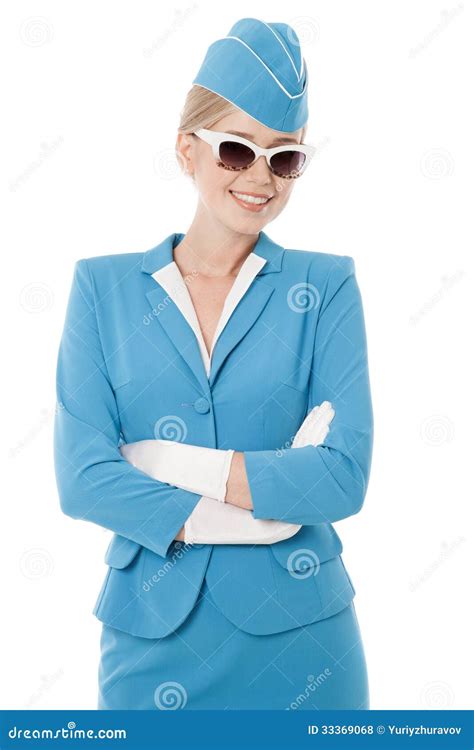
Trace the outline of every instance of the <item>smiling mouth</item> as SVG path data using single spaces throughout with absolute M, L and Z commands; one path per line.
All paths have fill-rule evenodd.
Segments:
M 229 190 L 230 193 L 238 200 L 243 202 L 248 205 L 255 206 L 263 206 L 267 204 L 272 200 L 273 196 L 266 196 L 262 195 L 245 193 L 237 191 Z

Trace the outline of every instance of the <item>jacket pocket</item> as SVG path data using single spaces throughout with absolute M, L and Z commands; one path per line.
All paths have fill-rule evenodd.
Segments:
M 142 548 L 142 546 L 135 542 L 127 538 L 117 534 L 115 534 L 110 542 L 105 555 L 104 562 L 111 567 L 121 569 L 125 568 L 134 560 L 138 553 Z
M 321 564 L 339 555 L 343 549 L 341 540 L 334 528 L 330 523 L 313 526 L 303 526 L 297 534 L 286 540 L 270 545 L 273 554 L 278 563 L 292 573 L 303 573 L 312 568 L 317 568 Z
M 116 381 L 112 383 L 112 385 L 114 392 L 118 391 L 123 387 L 127 385 L 131 382 L 131 378 L 126 376 L 127 375 L 121 375 L 123 376 Z

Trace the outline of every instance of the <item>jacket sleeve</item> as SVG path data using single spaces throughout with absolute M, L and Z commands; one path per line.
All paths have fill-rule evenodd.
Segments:
M 320 445 L 280 450 L 244 451 L 245 466 L 253 503 L 254 518 L 284 520 L 295 524 L 310 525 L 326 522 L 334 522 L 357 513 L 363 505 L 370 473 L 373 442 L 373 415 L 370 391 L 366 334 L 361 296 L 355 274 L 355 264 L 351 256 L 340 256 L 332 267 L 320 296 L 319 312 L 312 354 L 308 410 L 328 399 L 336 412 L 326 439 Z
M 203 495 L 185 523 L 185 542 L 207 544 L 271 544 L 290 537 L 297 533 L 302 526 L 271 520 L 259 520 L 254 518 L 250 510 L 240 508 L 229 503 L 217 501 L 216 494 Z M 166 441 L 157 439 L 139 441 L 122 445 L 119 450 L 129 463 L 148 475 L 161 480 L 160 467 L 164 466 L 161 454 Z M 167 469 L 168 481 L 178 487 L 183 477 L 182 468 L 184 466 L 188 481 L 192 483 L 195 464 L 193 452 L 181 451 L 182 447 L 201 449 L 197 446 L 171 441 L 169 446 L 174 454 L 174 459 Z M 218 487 L 221 477 L 221 472 L 215 476 L 217 465 L 207 465 L 204 461 L 201 473 L 201 483 L 206 476 L 210 487 Z M 186 487 L 193 492 L 202 493 L 202 487 L 198 483 Z M 205 449 L 204 457 L 209 456 L 209 452 L 216 449 Z
M 56 383 L 57 400 L 54 433 L 54 458 L 56 479 L 62 512 L 74 518 L 90 521 L 130 539 L 164 557 L 178 532 L 200 499 L 200 495 L 153 479 L 129 464 L 122 456 L 119 449 L 121 426 L 115 397 L 108 373 L 99 334 L 95 310 L 94 295 L 87 259 L 76 262 L 57 362 Z

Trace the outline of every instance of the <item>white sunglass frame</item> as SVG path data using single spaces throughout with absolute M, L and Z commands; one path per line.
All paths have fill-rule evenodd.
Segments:
M 282 179 L 293 179 L 301 176 L 305 171 L 314 156 L 316 152 L 316 147 L 309 144 L 290 144 L 266 148 L 261 147 L 246 138 L 229 133 L 200 128 L 192 133 L 207 143 L 212 147 L 214 157 L 219 166 L 232 171 L 243 171 L 253 165 L 259 157 L 263 155 L 271 172 Z M 222 163 L 219 151 L 220 146 L 223 141 L 234 141 L 242 144 L 252 149 L 255 154 L 255 159 L 246 167 L 239 169 L 233 169 L 227 166 Z M 273 155 L 287 151 L 296 151 L 304 153 L 306 158 L 302 168 L 299 172 L 286 176 L 278 175 L 271 165 L 270 160 Z

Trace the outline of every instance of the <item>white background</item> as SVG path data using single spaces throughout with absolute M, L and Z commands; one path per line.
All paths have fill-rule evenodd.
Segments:
M 371 708 L 468 708 L 472 674 L 468 598 L 472 593 L 469 518 L 472 501 L 472 365 L 472 229 L 473 135 L 472 98 L 473 3 L 405 0 L 390 3 L 371 1 L 195 3 L 38 1 L 14 5 L 0 23 L 0 44 L 4 85 L 2 125 L 2 248 L 1 273 L 3 376 L 2 598 L 0 707 L 4 708 L 96 708 L 100 626 L 91 611 L 107 568 L 102 559 L 112 532 L 60 513 L 52 459 L 55 365 L 74 262 L 82 257 L 148 250 L 173 231 L 187 232 L 197 201 L 192 185 L 180 175 L 174 156 L 176 130 L 184 99 L 209 44 L 245 16 L 290 23 L 301 37 L 310 80 L 310 125 L 306 140 L 321 149 L 279 220 L 265 228 L 271 238 L 285 246 L 354 256 L 365 309 L 376 432 L 371 478 L 365 504 L 360 514 L 335 525 L 344 543 L 343 558 L 357 590 L 355 601 L 369 667 Z

